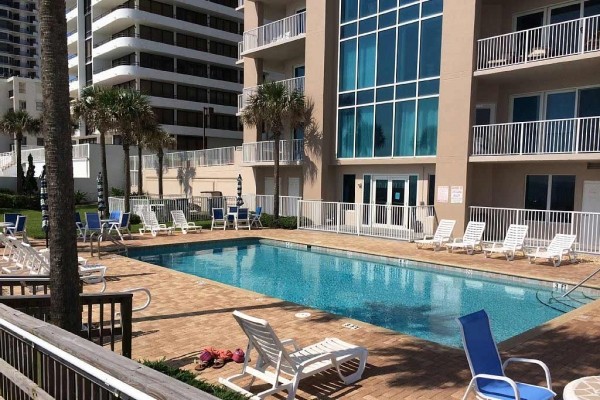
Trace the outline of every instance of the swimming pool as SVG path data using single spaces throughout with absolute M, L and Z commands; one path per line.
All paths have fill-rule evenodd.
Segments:
M 453 347 L 460 347 L 460 336 L 455 317 L 481 309 L 489 313 L 496 340 L 502 341 L 535 327 L 562 314 L 560 307 L 549 307 L 538 300 L 552 296 L 552 287 L 487 277 L 467 271 L 402 260 L 391 261 L 359 254 L 333 253 L 327 249 L 311 248 L 283 242 L 259 240 L 240 240 L 129 249 L 129 257 L 193 275 L 354 319 Z

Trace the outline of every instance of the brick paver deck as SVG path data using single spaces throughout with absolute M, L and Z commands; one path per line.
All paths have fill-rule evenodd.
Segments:
M 281 338 L 294 338 L 303 346 L 331 335 L 365 347 L 369 350 L 368 366 L 362 380 L 355 385 L 346 387 L 332 374 L 302 381 L 298 398 L 391 399 L 445 399 L 461 397 L 471 376 L 463 352 L 361 322 L 315 310 L 309 319 L 298 319 L 293 315 L 308 308 L 277 299 L 119 256 L 102 257 L 101 262 L 108 266 L 108 292 L 144 286 L 151 290 L 153 298 L 150 308 L 134 314 L 133 354 L 135 359 L 164 359 L 179 367 L 192 368 L 194 359 L 205 345 L 233 349 L 246 346 L 246 339 L 230 314 L 237 309 L 269 320 Z M 229 239 L 241 237 L 262 237 L 395 257 L 407 258 L 499 273 L 574 284 L 600 266 L 590 261 L 555 268 L 545 263 L 530 265 L 525 259 L 508 263 L 503 259 L 485 259 L 480 253 L 472 256 L 427 250 L 416 250 L 414 244 L 371 238 L 303 231 L 265 230 L 256 231 L 218 231 L 195 234 L 152 237 L 148 235 L 125 242 L 131 247 L 195 241 Z M 554 381 L 554 390 L 561 395 L 563 387 L 570 381 L 583 376 L 600 374 L 600 302 L 597 301 L 549 322 L 532 333 L 525 334 L 502 344 L 503 356 L 515 355 L 542 359 L 549 365 Z M 508 373 L 517 378 L 539 383 L 543 383 L 543 373 L 536 366 L 509 368 Z M 241 370 L 239 365 L 231 363 L 220 369 L 208 369 L 200 373 L 201 378 L 214 382 L 221 376 L 229 376 Z M 359 330 L 349 330 L 341 326 L 346 321 L 360 326 Z M 600 287 L 600 275 L 590 282 L 591 286 Z M 87 256 L 90 252 L 82 247 L 80 255 Z

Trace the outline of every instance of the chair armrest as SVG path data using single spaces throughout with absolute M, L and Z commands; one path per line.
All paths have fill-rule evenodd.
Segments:
M 493 375 L 487 374 L 478 374 L 473 377 L 469 386 L 471 386 L 473 382 L 477 379 L 486 379 L 499 381 L 503 381 L 509 384 L 513 390 L 515 395 L 514 400 L 520 400 L 520 394 L 517 386 L 514 380 L 504 376 Z
M 428 240 L 433 239 L 434 236 L 432 235 L 426 235 L 424 236 L 423 236 L 422 240 Z
M 508 358 L 503 364 L 503 370 L 510 363 L 514 362 L 535 364 L 541 367 L 545 373 L 547 386 L 548 390 L 552 391 L 552 385 L 550 373 L 549 369 L 546 364 L 539 360 L 534 359 L 522 358 Z
M 187 222 L 187 227 L 196 227 L 196 226 L 195 222 Z
M 299 347 L 294 339 L 285 339 L 280 341 L 283 346 L 293 345 L 293 346 L 296 351 L 300 350 L 300 347 Z

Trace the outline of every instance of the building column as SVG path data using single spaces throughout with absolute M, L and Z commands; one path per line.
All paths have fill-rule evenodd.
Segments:
M 438 137 L 437 145 L 435 206 L 438 218 L 453 219 L 457 221 L 453 235 L 461 235 L 468 220 L 468 190 L 477 190 L 468 186 L 469 172 L 468 160 L 470 151 L 471 133 L 475 102 L 476 89 L 473 77 L 474 62 L 476 55 L 476 29 L 479 12 L 478 0 L 463 0 L 444 3 L 442 42 Z
M 305 97 L 314 104 L 313 116 L 316 123 L 315 129 L 307 129 L 305 133 L 305 160 L 303 164 L 303 198 L 310 200 L 334 200 L 336 183 L 332 181 L 335 177 L 331 165 L 335 153 L 336 131 L 337 60 L 338 46 L 337 34 L 339 15 L 339 5 L 337 1 L 306 0 L 307 15 L 306 30 L 305 63 Z
M 252 87 L 260 85 L 263 83 L 263 76 L 264 72 L 263 67 L 263 60 L 254 58 L 244 57 L 244 66 L 243 70 L 244 78 L 244 87 Z M 244 29 L 247 31 L 258 27 L 263 24 L 264 14 L 264 6 L 262 2 L 256 1 L 246 1 L 244 4 Z M 244 126 L 243 142 L 257 142 L 261 133 L 261 129 L 257 127 L 251 128 Z

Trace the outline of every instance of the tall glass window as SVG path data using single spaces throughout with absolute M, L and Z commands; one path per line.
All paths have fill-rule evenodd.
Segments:
M 437 139 L 443 0 L 342 0 L 340 8 L 340 29 L 338 102 L 338 135 L 337 158 L 435 156 Z

